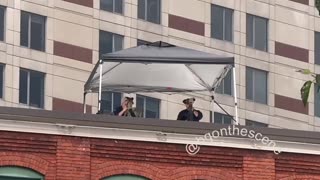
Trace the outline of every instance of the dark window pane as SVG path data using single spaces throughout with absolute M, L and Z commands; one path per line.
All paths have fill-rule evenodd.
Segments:
M 146 7 L 146 0 L 138 0 L 138 18 L 141 19 L 145 20 L 145 14 L 146 10 L 145 5 Z
M 5 29 L 3 28 L 5 28 L 4 24 L 5 20 L 5 8 L 1 6 L 0 7 L 0 41 L 3 41 L 4 39 L 4 35 Z
M 222 114 L 218 113 L 215 112 L 214 115 L 214 123 L 221 124 L 223 123 Z
M 159 118 L 159 109 L 160 101 L 158 99 L 150 98 L 146 97 L 146 113 L 145 117 L 148 118 Z
M 213 4 L 211 11 L 212 16 L 212 37 L 218 39 L 223 40 L 223 8 L 218 6 L 214 6 Z
M 136 103 L 137 103 L 136 107 L 139 112 L 142 112 L 142 117 L 144 117 L 144 98 L 142 97 L 137 95 Z
M 115 0 L 100 0 L 100 9 L 105 10 L 111 12 L 113 12 L 113 1 Z
M 231 124 L 232 122 L 232 118 L 231 117 L 227 115 L 222 115 L 224 116 L 224 120 L 223 124 Z
M 254 35 L 253 28 L 253 16 L 251 15 L 247 15 L 246 30 L 246 40 L 247 46 L 252 47 L 253 47 L 253 39 Z
M 315 91 L 314 89 L 315 93 L 315 105 L 314 109 L 315 107 L 314 113 L 315 111 L 315 116 L 320 117 L 320 89 L 318 93 L 318 88 L 320 88 L 320 87 L 315 85 Z
M 138 39 L 137 42 L 137 46 L 143 45 L 148 43 L 150 42 L 146 41 Z
M 114 92 L 113 95 L 113 107 L 112 111 L 114 111 L 117 107 L 121 106 L 121 93 Z
M 31 16 L 27 13 L 22 11 L 21 14 L 21 27 L 20 38 L 20 42 L 21 46 L 23 46 L 28 47 L 29 45 L 28 40 L 29 42 L 29 18 Z
M 31 46 L 30 48 L 32 49 L 44 51 L 45 47 L 45 18 L 41 16 L 36 15 L 32 14 L 34 15 L 31 15 Z
M 44 74 L 39 72 L 31 71 L 30 74 L 30 104 L 28 105 L 36 107 L 43 108 L 44 90 Z
M 316 64 L 320 65 L 320 32 L 315 32 L 315 64 Z
M 112 105 L 112 92 L 102 92 L 101 97 L 101 108 L 104 112 L 109 113 L 113 112 L 111 107 Z
M 118 51 L 123 49 L 123 36 L 117 35 L 118 34 L 113 34 L 114 38 L 114 51 Z
M 24 70 L 20 70 L 19 87 L 19 102 L 24 104 L 28 104 L 27 100 L 28 94 L 27 95 L 28 91 L 28 72 Z
M 254 77 L 254 101 L 260 103 L 267 104 L 267 73 L 263 71 L 255 70 Z
M 253 88 L 254 84 L 253 83 L 253 69 L 251 68 L 247 68 L 246 71 L 246 99 L 251 100 L 253 100 L 253 92 L 254 94 Z
M 268 125 L 264 123 L 256 122 L 257 121 L 246 120 L 245 124 L 247 125 L 245 126 L 259 127 L 268 127 Z
M 224 23 L 225 25 L 224 40 L 232 42 L 233 40 L 233 10 L 227 9 L 226 7 L 225 12 L 225 20 L 224 18 L 225 23 Z
M 99 40 L 99 48 L 100 58 L 102 54 L 109 53 L 113 51 L 113 45 L 112 40 L 113 42 L 112 38 L 113 40 L 112 35 L 113 34 L 105 31 L 104 31 L 100 31 Z
M 231 76 L 232 72 L 231 74 L 232 70 L 231 72 L 230 70 L 224 79 L 224 94 L 232 95 L 232 78 Z
M 3 92 L 4 86 L 3 79 L 4 69 L 4 65 L 0 65 L 0 98 L 3 98 Z
M 255 33 L 254 33 L 255 35 L 254 40 L 255 40 L 254 44 L 254 48 L 259 49 L 257 50 L 267 51 L 267 20 L 263 18 L 258 17 L 254 17 L 255 23 L 255 28 L 254 26 Z
M 147 0 L 147 21 L 155 23 L 160 24 L 160 0 Z
M 114 12 L 121 14 L 123 13 L 123 0 L 114 0 L 114 7 L 115 5 L 114 9 L 115 7 Z

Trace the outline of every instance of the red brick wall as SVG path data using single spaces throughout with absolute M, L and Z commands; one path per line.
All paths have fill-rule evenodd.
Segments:
M 239 179 L 254 180 L 265 179 L 283 179 L 287 180 L 300 179 L 320 179 L 320 156 L 283 153 L 279 155 L 275 155 L 269 152 L 228 148 L 206 147 L 201 147 L 201 151 L 196 156 L 191 156 L 186 153 L 184 145 L 117 140 L 48 135 L 40 134 L 9 132 L 0 131 L 0 166 L 18 166 L 30 168 L 44 175 L 47 180 L 99 180 L 105 177 L 120 174 L 133 174 L 142 176 L 156 180 L 167 180 L 218 179 L 222 180 Z

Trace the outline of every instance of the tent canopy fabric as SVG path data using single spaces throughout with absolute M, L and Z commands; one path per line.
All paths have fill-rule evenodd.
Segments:
M 227 73 L 234 65 L 234 57 L 226 57 L 176 46 L 163 42 L 159 41 L 111 53 L 104 54 L 95 67 L 85 85 L 85 92 L 99 92 L 100 70 L 102 66 L 102 91 L 111 91 L 127 93 L 142 92 L 185 92 L 208 91 L 212 91 L 216 88 Z

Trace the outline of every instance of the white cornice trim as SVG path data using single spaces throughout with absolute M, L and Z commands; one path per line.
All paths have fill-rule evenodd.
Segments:
M 156 131 L 126 129 L 108 128 L 84 126 L 45 123 L 17 121 L 13 120 L 6 120 L 0 119 L 0 131 L 7 131 L 20 132 L 59 135 L 85 137 L 98 138 L 122 140 L 142 141 L 149 142 L 184 144 L 184 145 L 191 144 L 198 144 L 201 146 L 206 146 L 223 147 L 247 149 L 255 150 L 274 151 L 274 149 L 252 139 L 248 138 L 221 137 L 207 141 L 199 142 L 195 139 L 204 136 L 186 134 L 168 133 Z M 320 155 L 320 144 L 303 143 L 282 141 L 273 140 L 276 142 L 276 148 L 282 152 L 287 152 L 305 154 L 309 154 Z

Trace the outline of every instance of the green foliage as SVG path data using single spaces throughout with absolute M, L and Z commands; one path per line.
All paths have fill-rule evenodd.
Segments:
M 310 80 L 305 82 L 303 86 L 302 86 L 300 90 L 301 98 L 303 102 L 304 106 L 306 106 L 308 102 L 309 94 L 313 83 L 317 88 L 318 86 L 317 90 L 319 93 L 320 89 L 320 74 L 316 74 L 312 72 L 308 69 L 301 69 L 296 71 L 299 72 L 303 74 L 312 76 L 314 79 L 315 80 Z
M 304 106 L 306 106 L 308 102 L 308 99 L 312 83 L 312 81 L 307 81 L 307 83 L 306 81 L 300 90 L 301 96 Z

